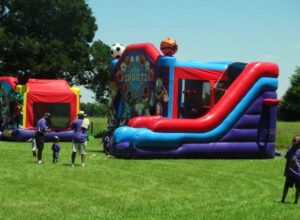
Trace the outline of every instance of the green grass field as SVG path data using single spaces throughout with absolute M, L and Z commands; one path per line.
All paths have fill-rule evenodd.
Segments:
M 37 165 L 31 154 L 31 148 L 30 143 L 0 142 L 0 219 L 295 219 L 299 216 L 300 205 L 293 205 L 294 189 L 288 195 L 286 204 L 280 204 L 280 199 L 284 182 L 283 171 L 285 161 L 283 157 L 267 160 L 133 160 L 105 159 L 99 139 L 89 140 L 86 167 L 77 166 L 69 167 L 71 148 L 71 143 L 62 143 L 61 157 L 59 164 L 53 166 L 51 156 L 50 143 L 46 144 L 43 157 L 45 164 Z M 293 134 L 300 130 L 300 123 L 285 123 L 279 122 L 277 140 L 289 145 Z M 76 160 L 79 166 L 79 156 Z
M 285 148 L 291 144 L 292 137 L 295 135 L 300 135 L 300 122 L 277 122 L 276 142 L 276 148 L 278 149 Z

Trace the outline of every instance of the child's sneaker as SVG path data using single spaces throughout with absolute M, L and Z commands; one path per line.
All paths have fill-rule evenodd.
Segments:
M 81 167 L 85 167 L 85 164 L 84 163 L 80 164 L 83 166 Z
M 105 160 L 108 159 L 113 158 L 110 156 L 112 155 L 108 155 L 104 158 Z
M 44 161 L 40 160 L 39 159 L 38 164 L 42 164 L 43 162 Z
M 71 167 L 75 167 L 75 165 L 73 164 L 71 164 Z

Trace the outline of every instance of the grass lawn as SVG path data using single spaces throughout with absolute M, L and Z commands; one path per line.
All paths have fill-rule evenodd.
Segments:
M 279 150 L 281 148 L 285 148 L 290 145 L 291 145 L 291 141 L 293 136 L 296 135 L 300 135 L 300 122 L 277 122 L 277 126 L 276 141 L 276 146 Z
M 298 218 L 300 211 L 300 205 L 293 205 L 294 189 L 289 192 L 286 204 L 280 204 L 280 199 L 284 183 L 283 172 L 285 161 L 283 157 L 267 160 L 131 160 L 105 159 L 99 139 L 89 141 L 87 158 L 85 167 L 78 166 L 80 157 L 76 157 L 78 165 L 73 168 L 69 166 L 71 147 L 71 143 L 61 143 L 62 147 L 60 162 L 56 165 L 52 164 L 51 142 L 46 144 L 43 157 L 45 164 L 37 165 L 31 154 L 31 147 L 29 142 L 18 143 L 0 141 L 0 219 L 294 219 Z M 285 137 L 285 142 L 290 142 L 292 134 L 290 133 Z M 295 128 L 299 128 L 298 123 Z

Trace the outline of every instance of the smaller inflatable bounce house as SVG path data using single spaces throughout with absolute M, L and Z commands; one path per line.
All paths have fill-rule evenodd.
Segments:
M 112 136 L 107 146 L 112 155 L 122 158 L 274 158 L 274 147 L 276 128 L 276 111 L 279 101 L 276 94 L 278 83 L 279 68 L 276 64 L 268 62 L 254 62 L 250 63 L 232 62 L 209 62 L 203 63 L 195 61 L 180 61 L 169 54 L 163 55 L 150 43 L 128 45 L 118 59 L 113 60 L 110 81 L 110 92 L 111 100 L 110 105 L 109 132 Z
M 29 79 L 25 85 L 20 85 L 17 78 L 11 77 L 0 77 L 1 111 L 1 116 L 0 118 L 2 134 L 2 138 L 13 140 L 22 141 L 30 139 L 34 133 L 37 121 L 47 112 L 51 113 L 51 127 L 53 131 L 45 134 L 46 140 L 52 140 L 53 136 L 59 136 L 62 141 L 67 141 L 71 140 L 73 133 L 69 131 L 71 122 L 76 118 L 76 114 L 79 110 L 80 89 L 76 87 L 70 87 L 68 83 L 64 80 Z

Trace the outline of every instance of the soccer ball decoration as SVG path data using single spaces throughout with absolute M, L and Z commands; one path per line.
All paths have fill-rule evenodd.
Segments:
M 117 58 L 117 59 L 121 57 L 122 54 L 125 49 L 125 48 L 122 44 L 118 43 L 116 43 L 112 45 L 110 49 L 110 53 L 113 58 Z
M 178 46 L 175 39 L 174 39 L 170 37 L 166 37 L 165 39 L 161 41 L 160 48 L 161 51 L 164 55 L 171 56 L 175 54 L 177 52 Z

